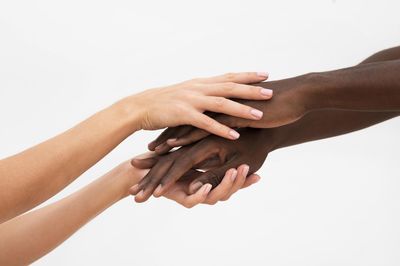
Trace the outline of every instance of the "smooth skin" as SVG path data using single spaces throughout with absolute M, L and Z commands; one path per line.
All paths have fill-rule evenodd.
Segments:
M 341 110 L 371 112 L 400 112 L 400 47 L 395 47 L 377 53 L 368 58 L 358 65 L 348 68 L 320 73 L 312 73 L 292 78 L 269 82 L 265 82 L 258 85 L 274 90 L 274 97 L 270 102 L 238 101 L 242 103 L 261 110 L 264 114 L 263 118 L 257 121 L 251 121 L 247 119 L 236 119 L 230 116 L 213 114 L 213 118 L 223 124 L 233 127 L 271 128 L 289 124 L 300 119 L 308 113 L 323 110 Z M 155 150 L 162 155 L 172 147 L 177 147 L 195 142 L 209 135 L 207 132 L 187 126 L 173 128 L 169 128 L 158 138 L 148 145 L 150 150 Z
M 135 168 L 128 161 L 123 163 L 95 181 L 69 196 L 47 206 L 14 218 L 0 225 L 0 265 L 27 265 L 45 255 L 58 246 L 84 225 L 108 208 L 128 196 L 128 189 L 139 181 L 148 171 Z M 246 178 L 248 172 L 242 171 L 245 166 L 241 166 L 237 169 L 229 169 L 219 185 L 211 192 L 211 184 L 205 184 L 193 194 L 189 194 L 186 190 L 188 186 L 200 173 L 192 172 L 174 185 L 164 196 L 189 208 L 201 203 L 207 204 L 226 198 L 231 191 L 239 189 L 236 185 L 240 184 L 240 188 L 248 187 L 259 180 L 259 176 L 255 175 Z
M 144 201 L 152 194 L 159 196 L 165 193 L 174 182 L 186 171 L 210 160 L 214 161 L 214 167 L 206 172 L 191 185 L 190 191 L 193 192 L 204 182 L 210 183 L 215 186 L 220 182 L 221 174 L 225 173 L 226 167 L 234 167 L 238 164 L 247 163 L 250 167 L 250 173 L 257 171 L 271 151 L 284 147 L 347 133 L 368 127 L 399 115 L 400 111 L 382 111 L 387 109 L 391 110 L 396 104 L 397 94 L 400 90 L 398 86 L 397 91 L 393 92 L 395 94 L 390 104 L 381 97 L 383 108 L 373 108 L 374 112 L 363 110 L 356 111 L 331 108 L 317 110 L 308 112 L 299 119 L 294 119 L 291 124 L 284 126 L 268 129 L 243 129 L 241 139 L 236 141 L 226 141 L 222 139 L 210 136 L 202 140 L 201 139 L 208 135 L 201 131 L 187 127 L 181 127 L 168 129 L 155 141 L 149 144 L 149 149 L 155 149 L 157 153 L 163 154 L 175 146 L 188 144 L 200 141 L 190 146 L 184 147 L 180 157 L 173 157 L 174 152 L 161 156 L 162 160 L 154 161 L 153 171 L 149 172 L 131 192 L 137 197 L 138 202 Z M 364 61 L 359 65 L 369 65 L 377 63 L 381 60 L 397 61 L 400 57 L 400 48 L 396 47 L 375 54 Z M 252 126 L 251 121 L 225 116 L 221 116 L 232 125 L 240 127 Z M 274 98 L 271 102 L 279 97 L 278 89 L 274 89 Z M 383 90 L 388 93 L 385 86 L 387 80 L 384 75 Z M 372 105 L 373 100 L 367 99 L 365 105 Z M 295 101 L 290 101 L 290 105 L 295 109 Z M 397 86 L 398 78 L 393 82 L 393 86 Z M 379 83 L 379 74 L 375 83 Z M 287 80 L 283 80 L 282 84 L 287 84 Z M 289 104 L 282 104 L 283 109 Z M 178 140 L 170 139 L 178 136 Z M 181 138 L 185 140 L 177 144 Z M 136 159 L 132 164 L 137 165 Z M 171 167 L 162 167 L 163 164 Z M 354 76 L 360 78 L 358 73 Z M 279 84 L 280 80 L 274 83 Z
M 230 74 L 208 78 L 195 79 L 171 86 L 153 89 L 125 98 L 87 119 L 76 126 L 57 136 L 20 153 L 0 161 L 0 223 L 6 221 L 31 209 L 57 193 L 101 159 L 129 136 L 140 129 L 157 129 L 169 126 L 190 125 L 201 128 L 225 138 L 237 139 L 239 134 L 228 127 L 219 123 L 203 114 L 204 111 L 223 112 L 230 115 L 256 120 L 262 118 L 262 113 L 255 109 L 224 98 L 228 97 L 258 100 L 269 100 L 272 96 L 272 92 L 261 87 L 245 85 L 244 83 L 256 83 L 266 79 L 268 74 L 261 72 L 242 73 Z

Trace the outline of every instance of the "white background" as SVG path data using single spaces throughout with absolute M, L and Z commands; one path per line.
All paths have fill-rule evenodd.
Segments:
M 65 1 L 2 1 L 0 5 L 0 156 L 5 157 L 46 139 L 72 126 L 86 117 L 122 97 L 154 86 L 165 85 L 191 78 L 235 71 L 269 71 L 272 79 L 354 65 L 376 51 L 400 44 L 400 1 L 347 1 L 343 0 L 287 1 Z M 212 206 L 202 206 L 188 210 L 166 200 L 154 200 L 138 206 L 129 198 L 112 207 L 94 220 L 49 255 L 38 261 L 36 265 L 326 265 L 400 265 L 400 198 L 399 149 L 400 118 L 390 121 L 357 133 L 280 150 L 272 153 L 259 173 L 263 178 L 259 184 L 237 194 L 228 202 Z M 140 132 L 128 139 L 107 157 L 49 202 L 62 198 L 98 177 L 120 162 L 144 151 L 157 132 Z

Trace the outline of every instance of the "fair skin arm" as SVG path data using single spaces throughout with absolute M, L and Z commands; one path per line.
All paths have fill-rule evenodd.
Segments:
M 234 139 L 238 137 L 234 130 L 217 122 L 202 113 L 205 111 L 222 112 L 227 114 L 250 119 L 261 119 L 259 112 L 255 117 L 255 109 L 234 102 L 223 97 L 230 97 L 260 100 L 268 100 L 272 95 L 259 87 L 243 85 L 245 83 L 252 83 L 267 79 L 264 73 L 245 73 L 231 74 L 209 78 L 196 79 L 171 86 L 153 89 L 128 97 L 97 113 L 64 133 L 13 156 L 0 160 L 0 223 L 12 218 L 31 209 L 57 193 L 83 173 L 107 154 L 125 139 L 136 131 L 142 129 L 155 129 L 186 124 L 205 129 L 214 134 L 227 138 Z
M 65 198 L 47 206 L 12 219 L 0 225 L 0 265 L 25 265 L 33 262 L 51 251 L 67 239 L 84 225 L 108 208 L 128 196 L 128 189 L 142 178 L 148 170 L 141 170 L 133 167 L 129 161 L 120 165 L 89 185 Z M 236 183 L 240 182 L 242 189 L 258 181 L 260 177 L 253 175 L 246 179 L 247 173 L 241 175 L 240 166 L 237 171 L 233 169 L 229 170 L 220 185 L 210 192 L 211 185 L 205 184 L 194 195 L 184 191 L 188 184 L 176 183 L 165 196 L 187 207 L 192 207 L 197 204 L 222 199 L 234 189 Z M 195 175 L 182 182 L 190 183 L 197 176 Z M 231 175 L 235 172 L 239 173 L 234 181 Z

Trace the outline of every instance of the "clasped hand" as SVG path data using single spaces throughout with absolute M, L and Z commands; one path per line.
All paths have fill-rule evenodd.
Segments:
M 239 128 L 240 138 L 236 140 L 231 140 L 212 135 L 207 131 L 190 126 L 183 126 L 168 128 L 154 141 L 149 144 L 149 149 L 155 152 L 155 156 L 145 159 L 132 159 L 132 165 L 139 168 L 151 168 L 150 172 L 136 185 L 129 190 L 137 202 L 144 202 L 152 196 L 158 197 L 169 194 L 177 184 L 189 195 L 201 190 L 209 191 L 203 187 L 209 185 L 213 188 L 208 196 L 202 200 L 207 203 L 214 204 L 218 201 L 227 199 L 240 188 L 254 183 L 259 177 L 253 175 L 246 178 L 247 174 L 253 174 L 261 167 L 267 156 L 275 147 L 278 139 L 273 128 L 292 123 L 304 116 L 307 112 L 306 93 L 302 88 L 305 84 L 306 77 L 299 77 L 295 79 L 289 79 L 278 81 L 260 83 L 256 85 L 274 90 L 274 97 L 267 102 L 263 101 L 238 100 L 243 104 L 263 111 L 264 115 L 260 120 L 252 120 L 214 113 L 207 113 L 211 117 L 221 123 L 233 128 Z M 229 186 L 229 176 L 237 172 L 239 178 Z M 181 147 L 175 151 L 169 152 L 173 147 Z

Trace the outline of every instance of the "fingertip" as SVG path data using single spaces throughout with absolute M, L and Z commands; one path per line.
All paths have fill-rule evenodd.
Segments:
M 269 75 L 269 73 L 267 72 L 256 72 L 257 77 L 263 80 L 264 80 L 268 79 Z
M 211 190 L 212 189 L 212 185 L 208 183 L 209 184 L 205 184 L 203 187 L 204 187 L 203 195 L 207 196 Z
M 169 139 L 166 141 L 167 145 L 171 146 L 169 147 L 174 147 L 181 146 L 179 143 L 179 139 L 175 138 L 173 139 Z
M 260 181 L 261 177 L 257 174 L 253 174 L 251 175 L 247 178 L 251 178 L 254 184 L 255 183 L 256 183 Z
M 230 173 L 230 181 L 233 183 L 237 177 L 238 175 L 238 171 L 236 169 L 232 169 L 232 171 Z
M 137 159 L 135 158 L 130 161 L 130 162 L 132 166 L 137 167 L 138 167 L 139 164 L 140 166 L 139 160 L 141 159 Z
M 250 168 L 249 165 L 245 164 L 246 165 L 243 165 L 241 174 L 245 177 L 247 177 L 248 173 Z
M 135 195 L 139 192 L 137 190 L 139 185 L 137 184 L 133 186 L 129 189 L 129 193 L 132 195 Z
M 148 146 L 148 150 L 150 151 L 154 151 L 156 147 L 156 141 L 153 141 L 149 143 Z
M 163 193 L 162 192 L 163 189 L 161 184 L 159 184 L 153 193 L 153 196 L 159 198 L 157 197 L 161 197 Z
M 135 200 L 137 203 L 142 203 L 144 201 L 143 198 L 144 191 L 142 189 L 137 195 L 136 193 Z
M 250 113 L 252 116 L 251 118 L 255 120 L 259 120 L 262 119 L 263 115 L 263 112 L 257 109 L 252 109 L 251 108 Z
M 260 91 L 261 95 L 267 99 L 268 99 L 272 98 L 273 94 L 273 90 L 272 89 L 268 89 L 263 87 L 260 87 Z
M 229 131 L 229 138 L 233 140 L 237 140 L 240 136 L 240 134 L 236 131 L 232 129 Z
M 189 186 L 189 190 L 190 194 L 194 194 L 195 193 L 199 190 L 205 186 L 202 182 L 196 182 L 194 183 Z
M 156 147 L 155 150 L 156 154 L 160 155 L 164 154 L 170 150 L 171 150 L 172 147 L 171 147 L 165 142 L 161 144 Z
M 250 186 L 260 181 L 261 177 L 260 176 L 256 174 L 253 174 L 248 177 L 247 177 L 245 182 L 242 187 L 243 188 L 249 187 Z

